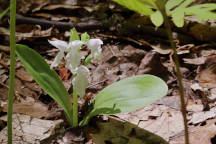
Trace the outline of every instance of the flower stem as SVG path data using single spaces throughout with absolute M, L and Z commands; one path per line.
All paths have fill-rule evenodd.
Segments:
M 183 118 L 184 124 L 185 140 L 185 144 L 189 144 L 189 136 L 188 132 L 187 119 L 186 106 L 184 98 L 184 90 L 182 82 L 182 76 L 180 70 L 179 58 L 178 57 L 175 45 L 173 41 L 172 32 L 168 17 L 165 12 L 164 10 L 161 10 L 165 23 L 165 25 L 167 32 L 171 47 L 173 51 L 174 57 L 175 66 L 176 70 L 177 79 L 178 83 L 180 96 L 181 104 L 181 110 Z
M 73 88 L 73 125 L 71 126 L 76 127 L 78 126 L 78 98 L 76 90 Z
M 12 120 L 13 106 L 14 88 L 15 70 L 15 63 L 16 65 L 15 58 L 15 52 L 16 48 L 15 35 L 16 15 L 16 0 L 10 0 L 10 50 L 10 76 L 9 85 L 8 102 L 8 121 L 7 125 L 8 133 L 8 144 L 12 144 Z

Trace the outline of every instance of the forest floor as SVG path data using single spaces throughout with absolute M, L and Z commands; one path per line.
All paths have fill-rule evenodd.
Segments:
M 29 1 L 19 0 L 18 5 L 16 33 L 16 42 L 20 44 L 24 44 L 40 53 L 50 65 L 59 50 L 48 43 L 48 40 L 57 39 L 68 41 L 70 34 L 70 29 L 76 27 L 77 31 L 81 33 L 86 32 L 93 38 L 100 38 L 104 43 L 102 46 L 102 53 L 103 57 L 101 61 L 92 61 L 88 67 L 91 72 L 85 100 L 90 100 L 101 90 L 112 83 L 131 76 L 142 74 L 150 74 L 158 76 L 164 80 L 169 85 L 169 90 L 167 95 L 153 104 L 128 114 L 115 115 L 114 117 L 134 124 L 139 127 L 161 136 L 171 144 L 184 144 L 184 129 L 183 120 L 180 108 L 180 104 L 178 88 L 172 55 L 173 54 L 166 36 L 166 31 L 161 27 L 156 30 L 149 20 L 114 3 L 103 0 L 99 1 L 82 1 L 77 6 L 67 5 L 75 1 L 69 0 L 59 2 L 48 0 Z M 187 117 L 191 144 L 216 144 L 216 108 L 215 104 L 216 94 L 216 49 L 215 33 L 212 37 L 209 30 L 201 33 L 196 31 L 194 21 L 193 28 L 187 27 L 187 30 L 174 28 L 174 33 L 176 45 L 180 62 L 187 108 Z M 42 143 L 49 139 L 50 143 L 68 144 L 72 143 L 73 136 L 71 130 L 65 122 L 62 108 L 56 104 L 56 102 L 49 97 L 26 71 L 20 61 L 17 58 L 15 88 L 14 117 L 14 142 L 23 144 L 32 143 Z M 10 51 L 9 42 L 8 15 L 0 21 L 0 143 L 6 143 L 7 139 L 6 119 L 10 61 L 9 56 Z M 64 63 L 55 68 L 68 91 L 71 92 L 71 73 L 65 68 Z M 207 24 L 202 24 L 215 29 L 215 21 Z M 82 50 L 83 55 L 87 55 L 90 50 Z M 94 144 L 90 138 L 85 144 Z M 84 104 L 83 99 L 79 99 L 79 105 Z M 55 132 L 60 135 L 54 135 Z

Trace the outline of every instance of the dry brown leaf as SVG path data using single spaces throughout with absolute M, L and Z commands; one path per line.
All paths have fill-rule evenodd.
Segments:
M 49 113 L 52 113 L 48 110 L 48 106 L 45 105 L 39 102 L 35 102 L 37 103 L 31 104 L 29 105 L 20 103 L 18 104 L 14 104 L 13 107 L 13 112 L 17 113 L 22 114 L 28 115 L 35 118 L 45 118 L 49 116 Z M 3 109 L 6 113 L 7 112 L 7 105 L 3 107 Z
M 202 65 L 198 67 L 197 73 L 198 73 L 195 79 L 199 81 L 201 86 L 204 87 L 208 88 L 212 88 L 216 87 L 216 55 L 211 55 L 213 56 L 208 56 L 206 59 L 205 64 Z
M 207 123 L 202 126 L 197 126 L 189 128 L 190 133 L 189 131 L 190 143 L 193 144 L 214 144 L 215 142 L 216 127 L 215 122 L 216 124 L 216 119 L 212 119 L 214 120 L 208 120 L 205 122 Z M 170 139 L 170 144 L 184 144 L 181 142 L 184 142 L 184 134 L 180 134 L 182 135 L 177 135 Z
M 209 111 L 197 112 L 192 115 L 192 117 L 188 123 L 196 125 L 194 124 L 197 124 L 201 123 L 209 119 L 215 118 L 216 117 L 216 113 L 215 112 L 216 108 L 213 108 Z
M 78 6 L 68 5 L 64 4 L 66 5 L 62 4 L 57 4 L 55 5 L 49 5 L 42 8 L 45 10 L 55 10 L 61 8 L 75 10 L 75 9 L 79 9 L 82 7 Z
M 60 127 L 60 126 L 63 122 L 63 120 L 57 120 L 53 121 L 49 120 L 43 120 L 35 118 L 32 119 L 30 116 L 17 114 L 13 114 L 12 119 L 13 117 L 13 144 L 31 144 L 48 143 L 50 143 L 46 141 L 50 138 L 53 140 L 53 138 L 55 135 L 59 130 L 64 131 L 63 127 Z M 4 128 L 4 129 L 0 131 L 0 143 L 2 144 L 6 144 L 7 142 L 7 128 Z M 4 116 L 0 118 L 2 120 L 7 121 L 7 116 Z
M 23 78 L 21 79 L 28 82 L 32 82 L 34 80 L 33 77 L 23 68 L 21 68 L 17 70 L 16 73 L 20 78 Z
M 201 57 L 192 59 L 187 58 L 183 58 L 184 62 L 188 64 L 199 65 L 204 64 L 206 60 L 206 57 Z

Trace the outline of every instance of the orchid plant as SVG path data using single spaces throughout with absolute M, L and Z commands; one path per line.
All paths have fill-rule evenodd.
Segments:
M 73 107 L 73 126 L 77 126 L 78 124 L 78 111 L 77 96 L 78 94 L 81 98 L 85 95 L 85 91 L 88 85 L 88 77 L 90 73 L 89 69 L 87 67 L 88 63 L 87 61 L 91 61 L 91 59 L 96 59 L 100 60 L 102 58 L 101 54 L 102 50 L 101 46 L 103 43 L 103 41 L 99 39 L 89 39 L 90 36 L 86 33 L 82 34 L 81 36 L 81 40 L 78 39 L 80 39 L 78 34 L 75 28 L 71 30 L 70 42 L 68 43 L 64 41 L 60 40 L 52 40 L 54 41 L 48 40 L 50 44 L 59 49 L 59 53 L 58 53 L 50 67 L 52 68 L 58 66 L 63 58 L 66 62 L 66 68 L 70 70 L 73 75 L 73 81 L 72 79 L 73 89 L 73 98 L 74 102 Z M 81 64 L 81 60 L 86 58 L 82 56 L 80 51 L 84 45 L 85 46 L 86 44 L 87 48 L 91 50 L 91 52 L 88 58 L 84 65 Z
M 166 95 L 168 88 L 165 82 L 159 78 L 155 76 L 149 75 L 141 75 L 123 79 L 108 86 L 98 93 L 92 101 L 91 106 L 86 114 L 84 114 L 84 118 L 78 123 L 78 96 L 82 97 L 85 95 L 85 91 L 88 85 L 88 78 L 90 73 L 87 66 L 91 61 L 93 59 L 101 60 L 102 49 L 101 47 L 103 43 L 101 39 L 90 39 L 90 36 L 86 33 L 82 34 L 80 38 L 76 30 L 72 28 L 69 43 L 59 40 L 47 40 L 50 44 L 59 49 L 59 51 L 51 65 L 51 66 L 48 65 L 42 56 L 32 49 L 24 45 L 16 44 L 16 53 L 18 57 L 23 64 L 27 71 L 33 76 L 35 80 L 47 94 L 49 94 L 63 109 L 66 115 L 66 117 L 70 125 L 74 127 L 78 126 L 82 126 L 87 124 L 91 117 L 98 115 L 105 114 L 112 114 L 125 113 L 130 112 L 152 103 L 158 99 Z M 65 67 L 70 70 L 73 75 L 72 81 L 73 87 L 73 104 L 71 103 L 69 94 L 65 88 L 57 73 L 52 69 L 58 66 L 63 59 L 66 62 Z M 92 52 L 88 56 L 84 57 L 81 53 L 81 49 L 85 46 Z

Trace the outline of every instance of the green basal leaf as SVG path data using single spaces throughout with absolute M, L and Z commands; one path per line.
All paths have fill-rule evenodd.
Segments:
M 137 75 L 139 76 L 135 76 L 128 78 L 124 79 L 113 84 L 107 87 L 100 92 L 95 98 L 93 102 L 93 109 L 86 115 L 84 119 L 80 124 L 81 125 L 86 125 L 90 118 L 96 115 L 105 114 L 110 114 L 125 113 L 130 112 L 143 107 L 147 105 L 151 104 L 160 98 L 166 95 L 168 90 L 168 88 L 165 82 L 159 78 L 155 76 L 149 75 Z
M 70 38 L 69 42 L 76 40 L 80 40 L 80 38 L 78 34 L 78 33 L 74 27 L 72 30 L 71 28 L 70 34 Z
M 153 4 L 155 3 L 151 2 L 151 0 L 112 0 L 123 6 L 127 7 L 129 9 L 137 12 L 144 15 L 151 15 L 153 12 L 152 8 L 155 8 Z
M 24 66 L 27 71 L 32 75 L 36 82 L 40 85 L 42 89 L 54 99 L 64 110 L 68 119 L 69 123 L 72 124 L 72 104 L 70 100 L 70 97 L 58 75 L 54 70 L 50 69 L 50 66 L 47 64 L 42 56 L 32 49 L 24 45 L 17 44 L 16 47 L 16 53 L 18 57 Z
M 157 11 L 150 16 L 150 17 L 153 24 L 158 27 L 162 25 L 164 20 L 163 21 L 163 16 L 160 11 Z
M 90 37 L 87 33 L 86 31 L 85 33 L 81 35 L 81 41 L 86 42 L 90 39 Z

